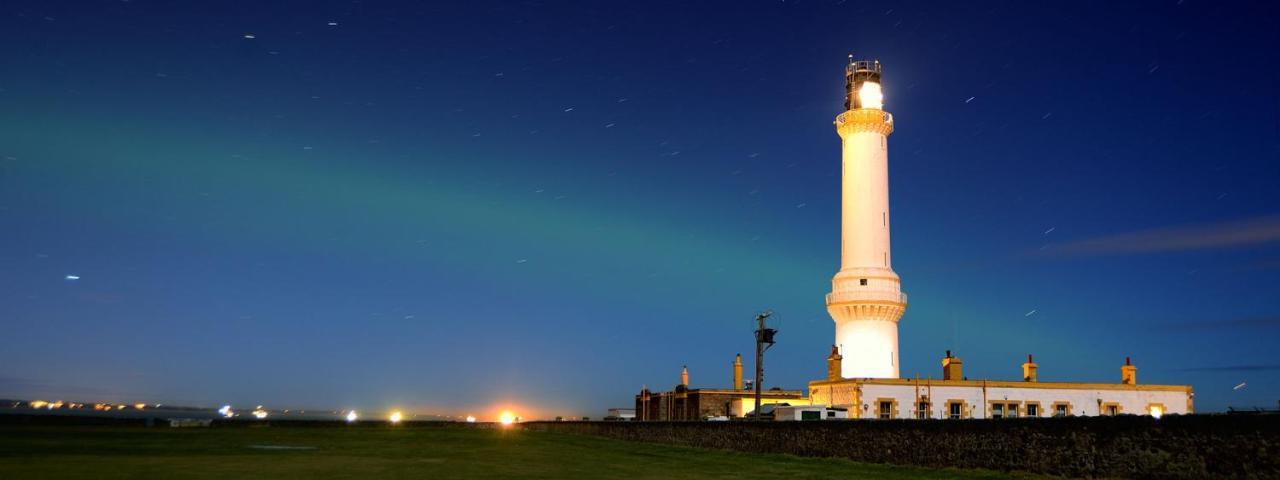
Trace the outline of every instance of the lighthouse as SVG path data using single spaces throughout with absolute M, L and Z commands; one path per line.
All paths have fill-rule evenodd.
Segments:
M 884 110 L 880 61 L 854 61 L 851 54 L 845 73 L 846 86 L 845 111 L 836 117 L 834 124 L 842 145 L 841 204 L 841 265 L 832 282 L 832 291 L 825 297 L 828 311 L 835 323 L 836 335 L 835 342 L 841 356 L 841 375 L 845 378 L 899 378 L 898 323 L 907 306 L 907 298 L 901 289 L 900 278 L 891 268 L 887 140 L 894 127 L 893 116 Z
M 733 388 L 691 388 L 686 377 L 672 391 L 655 393 L 643 388 L 635 397 L 636 419 L 656 421 L 689 420 L 712 415 L 747 417 L 753 401 L 758 410 L 762 403 L 789 404 L 796 415 L 774 415 L 779 419 L 810 420 L 815 412 L 819 419 L 841 418 L 834 412 L 845 411 L 848 418 L 875 419 L 970 419 L 1025 418 L 1135 414 L 1155 417 L 1194 413 L 1194 394 L 1191 385 L 1138 384 L 1135 366 L 1126 358 L 1117 383 L 1092 383 L 1045 381 L 1038 374 L 1038 364 L 1029 353 L 1017 379 L 969 379 L 964 373 L 962 360 L 949 349 L 941 360 L 941 378 L 901 379 L 898 344 L 898 324 L 908 305 L 898 274 L 893 271 L 890 238 L 887 139 L 894 130 L 894 119 L 884 108 L 881 64 L 877 61 L 855 61 L 851 55 L 845 72 L 846 90 L 844 109 L 833 122 L 842 144 L 840 266 L 825 301 L 835 325 L 835 340 L 827 357 L 827 377 L 809 382 L 807 397 L 798 392 L 772 389 L 756 394 L 743 389 L 740 355 L 733 362 Z M 1007 371 L 1011 376 L 1019 372 L 1013 363 Z

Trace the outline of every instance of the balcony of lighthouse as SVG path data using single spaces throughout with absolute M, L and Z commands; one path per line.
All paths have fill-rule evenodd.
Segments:
M 882 302 L 899 303 L 905 306 L 908 302 L 907 294 L 902 292 L 898 292 L 868 290 L 866 291 L 846 291 L 834 292 L 826 294 L 826 305 L 849 303 L 866 302 Z
M 878 60 L 864 60 L 856 61 L 852 60 L 852 55 L 850 55 L 851 60 L 848 66 L 846 67 L 848 71 L 855 72 L 873 72 L 877 74 L 882 73 L 882 67 Z
M 847 111 L 838 115 L 833 123 L 839 130 L 846 125 L 862 125 L 870 127 L 878 127 L 883 130 L 892 131 L 894 126 L 893 115 L 880 109 L 858 109 Z

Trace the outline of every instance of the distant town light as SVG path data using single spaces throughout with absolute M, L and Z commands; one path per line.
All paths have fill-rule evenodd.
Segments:
M 347 422 L 349 423 L 353 423 L 354 422 L 358 419 L 358 415 L 356 411 L 352 410 L 347 413 L 345 417 Z
M 389 421 L 393 424 L 397 424 L 401 422 L 402 418 L 402 413 L 399 411 L 395 411 L 390 414 Z
M 225 418 L 231 418 L 235 415 L 230 405 L 225 405 L 220 408 L 216 411 Z
M 260 420 L 262 419 L 266 419 L 269 413 L 268 411 L 264 409 L 260 404 L 252 413 L 254 417 Z
M 476 417 L 468 415 L 465 419 L 467 423 L 475 423 L 476 421 Z
M 517 417 L 513 413 L 509 411 L 503 411 L 499 417 L 499 421 L 503 426 L 508 426 L 516 422 Z

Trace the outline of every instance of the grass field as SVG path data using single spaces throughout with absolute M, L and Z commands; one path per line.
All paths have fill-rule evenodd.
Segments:
M 97 426 L 0 426 L 0 479 L 44 479 L 77 478 L 111 479 L 298 478 L 313 480 L 351 478 L 590 478 L 594 479 L 679 478 L 812 478 L 816 479 L 853 478 L 918 479 L 937 478 L 1009 478 L 996 472 L 920 469 L 778 455 L 756 455 L 627 442 L 575 435 L 459 426 L 380 426 L 343 427 L 232 427 L 183 429 Z

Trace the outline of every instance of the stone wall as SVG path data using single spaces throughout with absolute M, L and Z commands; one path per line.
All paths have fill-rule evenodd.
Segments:
M 784 422 L 536 422 L 521 424 L 524 429 L 603 436 L 617 439 L 761 453 L 774 453 L 818 457 L 839 457 L 861 462 L 1016 471 L 1075 477 L 1166 478 L 1280 478 L 1280 415 L 1237 416 L 1233 415 L 1198 415 L 1190 416 L 1166 416 L 1161 419 L 1134 416 L 983 420 L 921 420 Z

